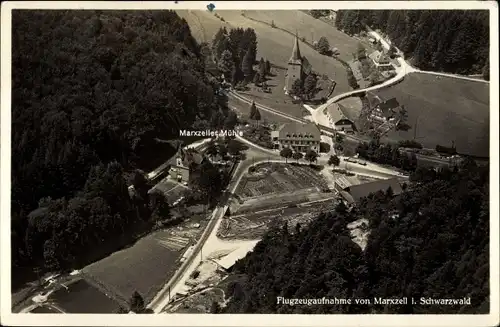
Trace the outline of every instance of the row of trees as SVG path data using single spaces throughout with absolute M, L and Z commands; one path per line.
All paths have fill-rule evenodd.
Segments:
M 206 77 L 204 58 L 185 21 L 172 11 L 25 11 L 13 11 L 12 60 L 12 254 L 14 284 L 24 277 L 23 271 L 29 271 L 36 266 L 50 269 L 84 264 L 84 255 L 104 252 L 104 243 L 119 244 L 126 233 L 149 221 L 152 216 L 163 217 L 164 204 L 152 207 L 142 190 L 134 199 L 128 196 L 126 173 L 149 161 L 163 161 L 175 152 L 174 148 L 163 149 L 156 139 L 178 139 L 180 129 L 233 128 L 236 118 L 227 107 L 227 97 L 217 92 L 219 85 Z M 28 214 L 38 207 L 41 218 L 28 218 Z
M 228 32 L 226 28 L 222 27 L 216 33 L 212 42 L 212 49 L 219 71 L 223 74 L 226 81 L 230 82 L 234 85 L 243 80 L 251 81 L 254 76 L 253 66 L 256 61 L 257 51 L 257 39 L 255 31 L 250 28 L 245 29 L 241 28 L 232 29 Z
M 385 144 L 381 144 L 378 138 L 374 138 L 369 143 L 363 142 L 358 145 L 355 152 L 358 153 L 361 158 L 381 164 L 387 164 L 408 171 L 414 171 L 417 167 L 417 159 L 414 152 L 407 153 L 404 151 L 400 151 L 398 145 Z
M 311 164 L 317 160 L 318 156 L 318 155 L 314 150 L 310 149 L 305 152 L 304 156 L 301 152 L 297 151 L 294 152 L 291 148 L 287 147 L 284 147 L 280 152 L 280 156 L 284 158 L 285 158 L 286 161 L 291 158 L 292 158 L 297 161 L 302 159 L 303 158 L 311 163 Z
M 222 312 L 229 313 L 280 313 L 319 314 L 334 313 L 357 314 L 450 314 L 455 313 L 476 314 L 489 312 L 489 176 L 488 167 L 479 167 L 470 161 L 452 169 L 444 168 L 434 173 L 431 180 L 424 181 L 415 175 L 415 184 L 402 193 L 398 198 L 393 198 L 390 191 L 372 194 L 349 212 L 341 202 L 336 208 L 321 214 L 306 228 L 300 226 L 274 225 L 247 257 L 235 263 L 233 281 L 228 285 L 226 295 L 231 299 Z M 346 224 L 361 218 L 368 219 L 370 231 L 368 243 L 364 251 L 352 241 Z M 304 298 L 352 299 L 350 304 L 310 305 L 287 305 L 276 303 L 278 295 L 287 299 Z M 471 305 L 413 305 L 411 298 L 418 302 L 423 298 L 471 298 Z M 376 305 L 372 299 L 380 297 L 385 299 L 407 297 L 409 303 L 400 305 Z M 353 299 L 371 299 L 371 304 L 357 305 Z
M 335 23 L 336 27 L 351 35 L 360 33 L 367 25 L 374 29 L 378 29 L 387 34 L 393 43 L 404 53 L 407 58 L 412 58 L 413 63 L 418 67 L 425 70 L 443 71 L 461 74 L 483 74 L 484 78 L 489 80 L 489 36 L 490 32 L 489 19 L 489 12 L 485 10 L 342 10 L 337 12 Z

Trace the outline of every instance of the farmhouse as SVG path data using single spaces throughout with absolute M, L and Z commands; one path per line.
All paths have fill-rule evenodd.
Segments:
M 395 119 L 397 114 L 400 110 L 401 106 L 396 98 L 391 98 L 382 102 L 381 102 L 374 107 L 371 113 L 370 117 L 373 119 L 384 122 L 387 121 L 391 121 Z
M 277 130 L 271 132 L 271 135 L 275 149 L 281 149 L 288 147 L 295 151 L 304 152 L 311 149 L 317 152 L 319 151 L 319 146 L 321 135 L 320 131 L 314 123 L 300 124 L 302 123 L 286 123 Z
M 372 52 L 369 56 L 369 57 L 377 68 L 382 72 L 383 71 L 387 71 L 394 70 L 394 68 L 391 63 L 389 58 L 383 53 L 377 50 L 377 51 Z
M 349 133 L 353 133 L 355 128 L 353 122 L 349 118 L 344 115 L 341 105 L 337 103 L 332 103 L 327 109 L 327 116 L 329 120 L 331 125 L 337 130 L 342 131 Z
M 402 193 L 402 189 L 397 178 L 391 178 L 384 180 L 379 180 L 367 183 L 349 186 L 340 191 L 341 196 L 347 203 L 352 204 L 357 204 L 361 199 L 379 191 L 386 192 L 389 188 L 392 189 L 393 195 L 396 196 Z
M 304 80 L 307 75 L 311 73 L 311 65 L 305 57 L 301 56 L 301 52 L 300 52 L 298 35 L 296 34 L 293 48 L 291 57 L 288 62 L 288 66 L 287 71 L 285 75 L 285 84 L 284 89 L 286 95 L 292 88 L 293 83 L 297 80 Z
M 188 182 L 190 175 L 190 170 L 193 164 L 198 165 L 203 162 L 204 158 L 200 153 L 192 149 L 183 150 L 181 147 L 175 159 L 175 163 L 173 163 L 169 171 L 169 175 L 170 175 L 172 179 L 175 179 L 180 182 Z

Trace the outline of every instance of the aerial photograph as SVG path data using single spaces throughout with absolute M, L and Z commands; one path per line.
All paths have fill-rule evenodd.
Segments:
M 221 10 L 214 3 L 203 10 L 12 10 L 11 175 L 11 312 L 18 314 L 395 314 L 490 314 L 490 10 Z

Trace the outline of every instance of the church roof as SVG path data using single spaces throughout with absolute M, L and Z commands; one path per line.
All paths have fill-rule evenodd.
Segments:
M 299 44 L 298 35 L 296 35 L 293 49 L 291 58 L 290 58 L 289 62 L 294 63 L 301 63 L 302 59 L 302 57 L 300 51 Z

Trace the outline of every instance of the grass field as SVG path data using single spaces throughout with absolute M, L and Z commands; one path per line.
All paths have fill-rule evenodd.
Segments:
M 116 296 L 128 300 L 134 291 L 138 291 L 144 298 L 147 303 L 152 299 L 174 272 L 178 264 L 178 260 L 182 253 L 189 243 L 189 239 L 185 236 L 173 235 L 171 231 L 157 231 L 141 239 L 129 248 L 116 252 L 109 256 L 99 261 L 84 268 L 85 273 L 108 289 Z
M 115 301 L 85 280 L 86 279 L 80 279 L 68 285 L 68 289 L 64 288 L 61 288 L 51 294 L 50 299 L 56 303 L 61 309 L 68 313 L 111 313 L 116 310 L 119 306 L 118 302 Z
M 225 23 L 207 11 L 199 11 L 177 10 L 178 15 L 187 21 L 194 36 L 200 41 L 210 42 L 217 31 L 220 27 L 233 28 L 238 27 L 254 29 L 257 35 L 258 49 L 257 58 L 263 57 L 269 60 L 274 65 L 285 67 L 291 55 L 295 36 L 265 24 L 242 16 L 240 11 L 226 10 L 228 11 L 216 11 L 225 21 Z M 337 47 L 340 51 L 340 56 L 351 57 L 351 52 L 356 49 L 358 41 L 337 30 L 333 27 L 300 11 L 292 10 L 288 11 L 245 11 L 245 15 L 251 18 L 266 22 L 270 24 L 272 20 L 277 27 L 283 28 L 294 33 L 297 29 L 299 37 L 304 36 L 307 41 L 311 41 L 311 30 L 315 31 L 313 37 L 316 41 L 321 36 L 327 37 L 332 47 Z M 314 70 L 328 75 L 338 83 L 333 95 L 350 91 L 347 81 L 347 73 L 342 64 L 333 58 L 321 55 L 301 41 L 300 48 L 302 55 L 306 56 Z
M 468 81 L 450 78 L 417 73 L 413 73 L 405 77 L 404 81 L 394 86 L 376 91 L 376 95 L 385 100 L 395 96 L 408 112 L 408 123 L 412 128 L 408 131 L 392 131 L 387 136 L 394 141 L 406 139 L 413 139 L 413 137 L 425 147 L 434 148 L 438 144 L 445 146 L 450 146 L 454 140 L 458 153 L 481 157 L 489 157 L 489 84 Z

